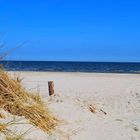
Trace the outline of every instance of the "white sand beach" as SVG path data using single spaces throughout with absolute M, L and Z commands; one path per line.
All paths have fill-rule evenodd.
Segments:
M 23 85 L 29 90 L 34 92 L 38 92 L 47 103 L 48 101 L 48 107 L 51 113 L 55 115 L 60 121 L 56 131 L 50 136 L 39 130 L 34 131 L 30 133 L 27 137 L 29 139 L 44 140 L 48 139 L 49 140 L 140 140 L 140 74 L 112 74 L 90 73 L 70 73 L 48 72 L 10 72 L 11 76 L 18 75 L 23 78 Z M 55 96 L 49 97 L 48 88 L 48 81 L 54 81 L 55 89 Z M 22 129 L 26 130 L 26 126 L 21 125 L 16 127 L 19 129 L 17 130 Z

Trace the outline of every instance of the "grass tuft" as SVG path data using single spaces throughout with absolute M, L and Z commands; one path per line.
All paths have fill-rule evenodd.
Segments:
M 2 70 L 0 70 L 0 108 L 5 109 L 3 110 L 7 111 L 13 115 L 19 116 L 23 116 L 27 119 L 34 125 L 44 131 L 50 133 L 54 130 L 57 125 L 58 121 L 48 110 L 44 105 L 39 95 L 34 95 L 29 93 L 24 89 L 18 79 L 12 79 L 8 74 L 8 73 Z M 0 132 L 4 130 L 5 130 L 6 127 L 2 125 L 0 127 Z

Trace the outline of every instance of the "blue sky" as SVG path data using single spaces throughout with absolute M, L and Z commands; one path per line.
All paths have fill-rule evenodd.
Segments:
M 66 61 L 123 61 L 140 62 L 140 0 L 21 0 L 0 0 L 0 40 L 5 43 L 6 49 L 9 49 L 16 46 L 22 42 L 26 42 L 23 47 L 19 48 L 12 54 L 7 57 L 7 59 L 14 60 L 43 60 Z

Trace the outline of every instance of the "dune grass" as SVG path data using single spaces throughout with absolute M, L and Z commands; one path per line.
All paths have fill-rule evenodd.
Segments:
M 44 104 L 40 96 L 38 94 L 37 96 L 27 92 L 22 86 L 20 82 L 20 80 L 14 79 L 11 78 L 8 74 L 8 73 L 2 70 L 0 70 L 0 108 L 1 108 L 10 113 L 13 115 L 20 116 L 24 116 L 30 123 L 38 128 L 39 128 L 45 132 L 49 133 L 49 134 L 53 132 L 55 129 L 58 123 L 58 121 L 48 110 Z M 4 133 L 7 132 L 7 125 L 0 124 L 0 132 Z M 7 136 L 7 140 L 9 140 L 8 138 Z
M 28 134 L 28 133 L 30 129 L 29 129 L 25 132 L 19 133 L 21 134 L 16 134 L 16 131 L 10 130 L 10 127 L 15 125 L 22 124 L 17 122 L 21 120 L 19 120 L 13 119 L 12 121 L 5 123 L 7 122 L 3 123 L 0 123 L 0 134 L 3 134 L 3 138 L 6 140 L 24 140 L 24 136 L 25 138 L 26 134 Z

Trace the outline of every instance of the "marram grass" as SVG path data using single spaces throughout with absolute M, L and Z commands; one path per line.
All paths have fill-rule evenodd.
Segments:
M 9 126 L 10 127 L 14 125 L 21 124 L 17 122 L 19 120 L 15 120 L 13 119 L 12 121 L 5 123 L 0 123 L 0 137 L 1 135 L 0 139 L 1 137 L 5 140 L 25 140 L 25 138 L 23 138 L 27 135 L 25 134 L 28 134 L 30 129 L 29 129 L 25 132 L 19 133 L 21 134 L 16 134 L 16 131 L 14 131 L 10 130 Z
M 48 110 L 44 105 L 40 97 L 29 93 L 22 87 L 19 81 L 19 80 L 12 79 L 8 74 L 8 73 L 2 70 L 0 70 L 0 108 L 1 108 L 10 113 L 13 115 L 19 116 L 23 116 L 27 119 L 35 126 L 48 133 L 52 133 L 53 129 L 54 130 L 58 123 L 58 121 Z M 6 128 L 6 127 L 2 125 L 0 125 L 0 132 L 2 132 L 7 129 Z

